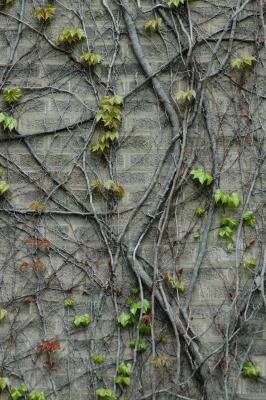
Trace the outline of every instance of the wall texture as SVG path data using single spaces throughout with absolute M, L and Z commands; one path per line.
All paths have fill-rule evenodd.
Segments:
M 3 170 L 0 186 L 0 280 L 0 378 L 0 399 L 25 398 L 13 389 L 25 383 L 27 387 L 26 400 L 44 400 L 32 391 L 44 392 L 47 400 L 121 399 L 266 400 L 266 338 L 264 281 L 266 268 L 265 237 L 265 174 L 266 48 L 265 5 L 263 0 L 216 1 L 190 0 L 169 1 L 145 0 L 56 0 L 51 3 L 53 17 L 45 23 L 42 9 L 47 3 L 41 0 L 0 0 L 0 164 Z M 59 43 L 58 37 L 65 28 L 80 29 L 82 39 L 74 44 Z M 89 66 L 79 58 L 85 51 L 103 56 L 103 61 L 95 66 Z M 6 88 L 19 88 L 23 94 L 18 101 L 8 101 Z M 134 370 L 118 382 L 122 362 L 131 364 Z M 74 319 L 85 314 L 92 318 L 88 326 L 75 326 Z M 121 104 L 104 107 L 102 97 L 115 95 Z M 92 151 L 99 141 L 109 146 L 100 155 Z M 207 182 L 198 167 L 202 167 L 213 179 Z M 190 174 L 194 169 L 204 182 Z M 11 185 L 3 194 L 5 182 Z M 109 133 L 118 138 L 105 139 Z

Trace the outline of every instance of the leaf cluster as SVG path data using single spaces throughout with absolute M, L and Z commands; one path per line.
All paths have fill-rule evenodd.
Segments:
M 244 213 L 243 218 L 244 222 L 252 228 L 254 229 L 256 226 L 256 219 L 253 212 L 252 211 L 248 211 Z
M 9 115 L 5 113 L 0 113 L 0 122 L 2 125 L 3 129 L 8 131 L 11 132 L 17 129 L 17 123 L 16 119 Z
M 7 388 L 9 383 L 8 378 L 2 377 L 0 377 L 0 390 L 3 391 Z
M 241 372 L 242 376 L 249 378 L 251 378 L 256 379 L 260 377 L 260 367 L 256 364 L 250 361 L 245 361 L 243 365 L 242 371 Z
M 11 104 L 17 102 L 22 96 L 22 92 L 20 88 L 12 87 L 8 87 L 3 89 L 3 96 L 4 100 L 7 104 Z
M 143 339 L 139 339 L 136 344 L 136 340 L 132 339 L 130 342 L 130 347 L 131 349 L 135 349 L 137 343 L 137 350 L 138 352 L 142 352 L 146 351 L 147 347 L 147 344 L 145 340 Z
M 74 298 L 69 297 L 68 299 L 67 297 L 64 301 L 64 306 L 65 308 L 69 308 L 73 307 L 76 303 L 76 300 Z
M 231 62 L 231 67 L 234 69 L 239 70 L 243 70 L 252 67 L 255 62 L 256 62 L 256 58 L 253 56 L 247 55 L 249 56 L 245 56 L 233 59 Z
M 7 310 L 6 310 L 2 308 L 0 310 L 0 322 L 6 319 L 8 315 L 8 314 Z
M 46 22 L 50 21 L 54 16 L 56 11 L 56 8 L 51 4 L 47 4 L 45 7 L 37 8 L 34 10 L 34 14 L 35 16 L 39 21 Z
M 241 267 L 245 269 L 247 269 L 251 267 L 251 268 L 255 267 L 257 263 L 257 259 L 255 258 L 251 258 L 247 259 L 241 263 Z
M 192 103 L 196 97 L 196 93 L 195 90 L 192 90 L 184 91 L 181 90 L 176 93 L 176 98 L 177 102 L 181 104 L 182 105 L 188 105 Z
M 21 384 L 19 387 L 15 387 L 11 388 L 10 395 L 11 393 L 11 399 L 13 400 L 17 400 L 25 396 L 27 392 L 27 388 L 25 384 Z
M 92 319 L 90 315 L 86 314 L 80 315 L 79 314 L 75 316 L 73 322 L 76 328 L 77 327 L 86 327 L 90 325 L 92 321 Z
M 83 52 L 80 58 L 80 61 L 86 65 L 90 66 L 94 66 L 98 64 L 102 63 L 103 59 L 103 58 L 100 54 L 93 52 Z
M 138 317 L 142 310 L 142 313 L 147 313 L 147 312 L 150 308 L 150 304 L 148 300 L 144 299 L 143 302 L 139 301 L 131 304 L 129 311 L 120 313 L 117 319 L 118 323 L 124 328 L 131 325 L 134 325 L 137 320 Z
M 117 198 L 121 199 L 124 197 L 125 193 L 125 191 L 123 187 L 117 183 L 112 181 L 113 180 L 109 180 L 104 183 L 97 179 L 93 180 L 92 179 L 91 186 L 92 190 L 94 190 L 102 193 L 107 192 L 107 193 L 111 193 L 117 197 Z
M 123 362 L 119 364 L 117 372 L 117 375 L 115 379 L 115 383 L 119 385 L 122 385 L 129 386 L 131 382 L 131 378 L 133 367 L 131 363 L 125 363 Z
M 169 272 L 167 272 L 166 274 L 165 272 L 164 278 L 166 282 L 172 289 L 176 289 L 181 293 L 183 294 L 186 290 L 187 286 L 182 280 L 177 277 L 173 276 L 174 275 Z
M 96 394 L 98 398 L 100 398 L 104 400 L 115 400 L 116 396 L 115 392 L 111 389 L 104 388 L 100 388 L 96 390 Z
M 151 19 L 146 22 L 144 26 L 144 29 L 148 31 L 154 32 L 158 31 L 159 27 L 161 26 L 162 20 L 161 18 L 154 18 L 156 19 Z
M 79 28 L 64 28 L 58 37 L 57 42 L 60 45 L 68 45 L 70 46 L 75 44 L 79 42 L 85 38 L 85 34 L 83 30 Z
M 171 7 L 180 7 L 178 6 L 183 5 L 185 4 L 185 0 L 169 0 L 168 2 L 168 6 Z
M 94 363 L 98 364 L 102 364 L 105 360 L 105 356 L 101 354 L 94 354 L 96 355 L 92 355 L 91 357 Z
M 196 181 L 202 185 L 204 185 L 204 184 L 208 186 L 209 185 L 213 182 L 213 178 L 210 174 L 205 171 L 203 167 L 198 167 L 191 170 L 190 175 L 194 181 Z
M 29 400 L 45 400 L 46 398 L 45 393 L 42 391 L 34 391 L 30 392 L 29 396 Z
M 224 206 L 227 206 L 231 208 L 237 208 L 241 205 L 242 201 L 240 194 L 236 192 L 228 193 L 226 193 L 220 189 L 216 189 L 214 195 L 214 200 L 216 205 L 220 204 Z
M 91 145 L 91 150 L 94 154 L 98 155 L 102 155 L 106 153 L 109 149 L 112 143 L 119 138 L 118 129 L 121 123 L 121 118 L 123 103 L 123 97 L 116 95 L 112 96 L 105 96 L 101 98 L 100 105 L 100 109 L 97 114 L 96 118 L 97 122 L 101 124 L 103 128 L 100 132 L 98 142 Z

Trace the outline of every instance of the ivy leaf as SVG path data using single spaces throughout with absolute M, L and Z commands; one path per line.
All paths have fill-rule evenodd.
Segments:
M 7 318 L 8 314 L 7 310 L 3 309 L 0 309 L 0 321 L 2 321 Z
M 171 7 L 177 7 L 184 4 L 185 2 L 185 0 L 169 0 L 168 2 L 168 6 Z
M 227 204 L 228 200 L 228 195 L 220 189 L 216 189 L 214 195 L 214 199 L 216 204 L 220 203 L 219 202 L 223 205 Z
M 256 58 L 253 56 L 248 55 L 248 56 L 241 57 L 233 59 L 231 62 L 231 67 L 234 69 L 241 70 L 243 69 L 252 67 L 255 62 L 256 62 Z
M 221 217 L 221 218 L 220 222 L 222 227 L 227 226 L 231 228 L 233 230 L 235 230 L 238 225 L 238 221 L 237 223 L 236 219 L 228 217 L 227 215 L 223 214 Z
M 202 185 L 206 183 L 208 185 L 212 184 L 213 178 L 209 173 L 205 172 L 204 168 L 202 167 L 198 167 L 196 168 L 191 170 L 190 175 L 194 181 L 195 180 L 202 184 Z
M 254 229 L 256 226 L 256 219 L 252 211 L 248 211 L 243 215 L 243 219 L 246 223 L 248 225 Z
M 27 391 L 27 388 L 25 384 L 21 384 L 21 386 L 19 387 L 15 387 L 11 388 L 11 396 L 12 400 L 17 400 L 25 396 Z
M 115 392 L 111 389 L 100 388 L 96 390 L 96 395 L 100 398 L 104 400 L 115 400 L 116 398 Z
M 150 308 L 150 304 L 148 300 L 144 299 L 143 302 L 139 301 L 135 303 L 133 303 L 130 307 L 130 312 L 132 315 L 136 315 L 138 311 L 142 311 L 145 315 Z
M 150 335 L 151 331 L 151 327 L 150 324 L 143 321 L 141 321 L 139 328 L 139 332 L 144 335 Z
M 1 391 L 4 391 L 8 386 L 8 379 L 4 377 L 0 377 L 0 387 Z
M 98 64 L 102 63 L 103 59 L 103 58 L 100 54 L 92 52 L 83 52 L 80 58 L 80 61 L 90 66 L 94 66 Z
M 0 195 L 4 194 L 10 187 L 10 184 L 5 181 L 0 181 Z
M 241 197 L 238 192 L 234 192 L 230 194 L 228 198 L 228 206 L 234 208 L 238 208 L 241 204 Z
M 117 320 L 120 325 L 125 328 L 126 327 L 129 325 L 130 325 L 134 324 L 135 320 L 134 316 L 130 313 L 123 312 L 118 316 Z
M 181 90 L 176 93 L 176 98 L 177 102 L 178 102 L 184 105 L 186 104 L 190 104 L 196 97 L 196 92 L 193 90 L 183 91 Z
M 231 241 L 233 235 L 233 231 L 229 226 L 225 226 L 225 227 L 220 228 L 218 232 L 218 234 L 220 237 Z
M 59 45 L 63 44 L 68 45 L 73 45 L 85 38 L 86 36 L 83 30 L 79 29 L 71 28 L 64 28 L 60 34 L 59 35 L 57 41 Z
M 102 364 L 105 360 L 105 356 L 100 354 L 94 354 L 96 355 L 92 355 L 92 357 L 91 357 L 94 363 L 98 364 Z
M 76 327 L 86 327 L 91 324 L 92 320 L 91 316 L 87 314 L 82 314 L 84 315 L 76 315 L 74 318 L 73 322 Z
M 131 382 L 131 378 L 130 377 L 118 376 L 115 379 L 115 383 L 119 385 L 124 385 L 129 386 Z
M 1 122 L 4 129 L 4 130 L 8 130 L 10 132 L 17 129 L 17 123 L 16 119 L 4 113 L 0 113 L 0 124 Z
M 142 352 L 146 351 L 147 347 L 147 344 L 145 340 L 141 339 L 139 339 L 137 343 L 137 351 Z M 131 349 L 135 349 L 136 343 L 136 342 L 133 338 L 130 342 L 130 347 Z
M 104 185 L 105 189 L 109 190 L 115 193 L 119 199 L 122 199 L 124 196 L 125 192 L 124 188 L 120 185 L 116 183 L 111 180 L 107 180 Z
M 242 376 L 249 378 L 257 379 L 260 375 L 260 367 L 257 365 L 250 361 L 245 361 L 243 365 L 242 372 L 241 370 Z
M 55 14 L 56 8 L 50 4 L 49 4 L 46 6 L 41 8 L 37 8 L 34 10 L 34 14 L 36 18 L 40 21 L 42 21 L 46 22 L 53 18 Z
M 45 393 L 42 391 L 43 392 L 33 391 L 29 394 L 29 400 L 45 400 L 46 398 Z
M 126 377 L 130 377 L 132 373 L 133 369 L 133 367 L 131 363 L 125 363 L 123 362 L 119 364 L 117 374 Z
M 251 258 L 247 259 L 242 263 L 241 264 L 242 267 L 244 268 L 255 267 L 257 263 L 257 259 L 255 258 Z
M 4 88 L 3 91 L 3 96 L 6 103 L 10 104 L 16 102 L 22 97 L 22 93 L 21 89 L 17 88 L 13 87 L 15 88 L 9 87 L 11 88 Z
M 155 32 L 158 31 L 159 27 L 161 26 L 162 20 L 161 18 L 157 18 L 155 19 L 151 19 L 149 20 L 145 23 L 144 28 L 146 30 Z
M 76 303 L 76 302 L 74 298 L 66 298 L 64 301 L 64 306 L 65 308 L 69 308 L 73 307 Z
M 195 212 L 196 216 L 200 218 L 201 217 L 203 216 L 206 211 L 206 209 L 201 207 L 197 207 L 199 208 L 196 208 Z

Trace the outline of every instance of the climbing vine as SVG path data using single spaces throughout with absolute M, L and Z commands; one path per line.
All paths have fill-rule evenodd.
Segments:
M 0 296 L 0 332 L 1 342 L 0 397 L 5 400 L 88 399 L 122 400 L 137 399 L 233 400 L 242 395 L 256 400 L 265 392 L 265 350 L 260 349 L 260 340 L 265 338 L 265 279 L 266 263 L 265 240 L 265 97 L 264 93 L 266 36 L 265 6 L 261 0 L 252 1 L 220 2 L 189 0 L 114 0 L 50 0 L 0 0 L 0 195 L 1 223 L 0 246 L 1 273 Z

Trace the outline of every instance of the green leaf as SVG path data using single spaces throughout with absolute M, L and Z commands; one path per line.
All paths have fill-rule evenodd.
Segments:
M 128 377 L 130 377 L 132 375 L 133 367 L 131 363 L 125 363 L 123 362 L 119 364 L 117 374 L 121 376 Z
M 168 6 L 171 7 L 179 7 L 181 5 L 185 4 L 185 0 L 169 0 L 168 2 Z
M 209 185 L 212 183 L 213 179 L 213 178 L 209 173 L 205 172 L 204 168 L 202 167 L 198 167 L 196 168 L 191 170 L 190 175 L 191 176 L 193 180 L 197 181 L 201 184 L 203 185 L 204 184 Z
M 206 210 L 205 208 L 199 207 L 197 208 L 196 208 L 195 212 L 196 216 L 200 218 L 201 217 L 205 214 Z
M 12 400 L 17 400 L 25 396 L 27 391 L 27 388 L 25 384 L 21 384 L 21 386 L 19 387 L 15 387 L 11 388 L 11 396 Z
M 249 55 L 247 56 L 241 57 L 233 59 L 231 62 L 231 66 L 232 68 L 237 70 L 241 70 L 252 67 L 256 61 L 256 58 L 253 56 L 249 56 Z
M 84 315 L 76 315 L 74 318 L 73 322 L 76 327 L 86 327 L 91 324 L 92 320 L 91 316 L 87 314 L 82 314 Z
M 123 187 L 117 183 L 116 183 L 111 180 L 109 180 L 104 183 L 104 187 L 106 190 L 114 192 L 115 195 L 120 199 L 122 199 L 124 197 L 125 191 Z
M 142 352 L 144 352 L 147 348 L 147 344 L 145 340 L 141 339 L 139 339 L 137 343 L 137 351 Z M 132 339 L 130 342 L 130 347 L 131 349 L 135 349 L 136 344 L 136 340 Z
M 94 363 L 98 364 L 102 364 L 105 360 L 105 356 L 100 354 L 94 354 L 96 355 L 92 355 L 91 357 Z
M 255 267 L 257 263 L 257 259 L 255 258 L 251 258 L 247 259 L 243 262 L 242 261 L 241 265 L 243 268 Z
M 214 199 L 216 204 L 221 203 L 223 205 L 227 204 L 228 200 L 228 195 L 220 189 L 216 189 L 214 195 Z
M 10 187 L 10 184 L 5 181 L 0 181 L 0 195 L 4 194 Z
M 0 377 L 0 389 L 1 391 L 5 390 L 8 386 L 8 382 L 9 383 L 7 378 L 3 377 Z
M 243 219 L 247 225 L 248 225 L 254 229 L 256 226 L 256 219 L 252 211 L 248 211 L 243 215 Z
M 34 14 L 36 18 L 40 21 L 46 22 L 53 18 L 55 14 L 56 9 L 53 5 L 49 4 L 46 6 L 41 8 L 37 8 L 34 10 Z
M 64 306 L 65 308 L 69 308 L 73 307 L 76 303 L 76 302 L 74 298 L 66 298 L 64 301 Z
M 256 378 L 260 377 L 260 367 L 254 363 L 250 361 L 245 361 L 243 365 L 242 372 L 241 370 L 242 376 L 249 378 L 258 379 Z
M 142 310 L 142 311 L 145 315 L 150 308 L 150 304 L 148 300 L 144 299 L 143 302 L 139 301 L 135 303 L 133 303 L 130 307 L 130 313 L 134 315 L 135 315 Z
M 228 198 L 228 206 L 232 208 L 238 208 L 241 204 L 241 197 L 238 192 L 234 192 L 230 194 Z
M 231 241 L 233 234 L 233 230 L 228 226 L 224 226 L 226 227 L 219 228 L 218 233 L 218 234 L 221 238 L 226 239 L 230 241 Z
M 151 19 L 146 22 L 144 26 L 144 29 L 150 31 L 154 32 L 158 31 L 159 27 L 161 26 L 162 20 L 161 18 L 157 18 L 155 19 Z
M 7 318 L 8 314 L 7 310 L 3 309 L 0 309 L 0 321 L 2 321 Z
M 21 89 L 14 87 L 3 88 L 3 96 L 6 103 L 10 104 L 16 102 L 22 97 L 22 93 Z
M 176 93 L 176 98 L 177 102 L 183 105 L 187 105 L 191 103 L 196 97 L 196 92 L 193 90 L 183 91 L 181 90 Z
M 229 239 L 227 242 L 227 245 L 226 249 L 228 253 L 229 251 L 229 253 L 233 251 L 234 247 L 234 245 L 233 241 Z
M 130 377 L 118 376 L 115 379 L 115 383 L 119 385 L 122 385 L 129 386 L 131 382 L 131 378 Z
M 151 331 L 151 327 L 150 324 L 144 321 L 141 321 L 139 328 L 139 332 L 144 335 L 150 335 Z
M 29 396 L 29 400 L 45 400 L 46 398 L 45 393 L 42 391 L 43 392 L 33 391 L 31 392 L 30 392 Z
M 221 217 L 220 222 L 222 227 L 227 226 L 231 228 L 233 230 L 235 230 L 238 225 L 238 223 L 236 219 L 228 217 L 227 215 L 223 214 Z
M 102 63 L 103 59 L 103 58 L 100 54 L 92 52 L 83 52 L 80 58 L 80 61 L 90 66 L 94 66 L 98 64 Z
M 118 319 L 117 317 L 118 322 L 121 326 L 125 328 L 126 327 L 135 323 L 135 318 L 131 313 L 127 312 L 121 312 L 123 313 L 119 314 Z
M 4 113 L 0 113 L 0 124 L 1 122 L 4 129 L 4 130 L 8 130 L 10 132 L 17 129 L 17 123 L 16 119 Z
M 83 30 L 79 29 L 71 28 L 64 28 L 58 37 L 57 42 L 60 45 L 73 45 L 79 42 L 86 37 L 86 36 Z
M 96 395 L 100 398 L 104 400 L 115 400 L 116 398 L 115 392 L 112 389 L 100 388 L 96 390 Z

